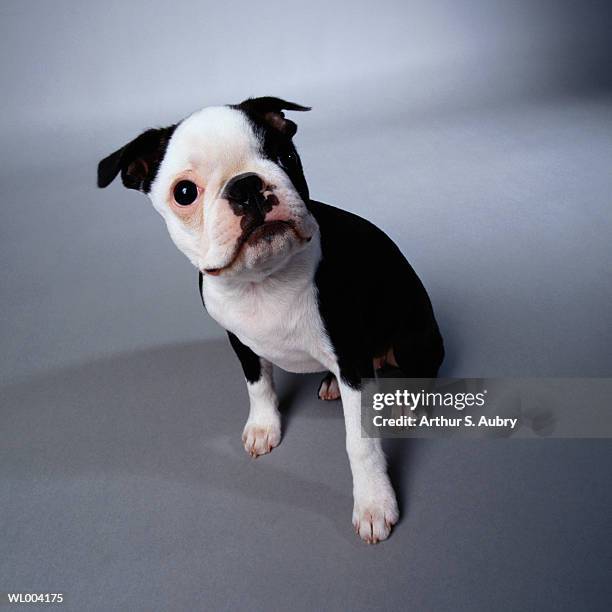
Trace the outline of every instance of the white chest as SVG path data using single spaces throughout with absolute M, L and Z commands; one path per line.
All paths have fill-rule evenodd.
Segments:
M 310 279 L 302 278 L 282 277 L 241 286 L 230 287 L 205 278 L 203 285 L 203 297 L 209 314 L 222 326 L 236 335 L 240 341 L 260 356 L 290 372 L 315 372 L 333 368 L 335 359 L 319 313 L 315 288 Z

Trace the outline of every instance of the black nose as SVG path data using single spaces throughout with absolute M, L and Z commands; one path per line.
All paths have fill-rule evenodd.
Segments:
M 264 187 L 263 182 L 257 174 L 249 172 L 238 175 L 229 180 L 225 187 L 223 196 L 230 201 L 232 207 L 238 211 L 247 212 L 247 210 L 254 207 L 258 208 L 264 200 L 263 191 Z

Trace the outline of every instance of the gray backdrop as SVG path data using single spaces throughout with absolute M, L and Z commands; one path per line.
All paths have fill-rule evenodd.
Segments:
M 612 214 L 611 12 L 606 1 L 313 2 L 3 2 L 0 6 L 0 71 L 2 86 L 0 190 L 1 317 L 0 590 L 65 590 L 68 609 L 400 609 L 602 609 L 610 592 L 608 573 L 610 446 L 607 442 L 406 442 L 387 448 L 404 518 L 390 541 L 376 548 L 361 546 L 350 529 L 350 476 L 344 455 L 341 410 L 315 401 L 317 377 L 279 377 L 285 417 L 285 441 L 271 456 L 251 463 L 238 439 L 247 409 L 240 368 L 198 301 L 195 271 L 173 245 L 145 197 L 115 185 L 102 192 L 95 188 L 96 161 L 148 127 L 171 123 L 199 107 L 272 94 L 314 107 L 300 116 L 297 140 L 313 196 L 369 217 L 397 241 L 429 289 L 447 344 L 446 376 L 609 376 L 612 364 Z

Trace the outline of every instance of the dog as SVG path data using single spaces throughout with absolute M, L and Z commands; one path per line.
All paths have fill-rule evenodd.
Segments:
M 173 241 L 199 271 L 200 294 L 207 311 L 225 330 L 243 368 L 251 407 L 242 436 L 244 447 L 253 458 L 268 453 L 281 442 L 281 422 L 273 380 L 273 364 L 291 373 L 326 372 L 318 396 L 326 401 L 341 398 L 346 430 L 346 447 L 352 473 L 354 503 L 352 521 L 358 535 L 369 544 L 385 540 L 400 517 L 380 440 L 362 437 L 360 394 L 363 378 L 372 378 L 380 367 L 395 366 L 406 377 L 435 378 L 444 356 L 443 342 L 427 292 L 401 251 L 383 231 L 359 216 L 311 199 L 300 158 L 292 141 L 298 126 L 285 116 L 285 111 L 306 111 L 310 108 L 274 97 L 249 98 L 239 104 L 204 108 L 172 126 L 149 130 L 99 162 L 98 187 L 105 188 L 120 174 L 125 187 L 144 192 L 164 219 Z

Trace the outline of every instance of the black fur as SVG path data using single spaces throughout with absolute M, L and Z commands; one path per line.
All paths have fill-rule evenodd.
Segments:
M 267 158 L 279 164 L 288 175 L 297 191 L 305 202 L 309 201 L 308 187 L 305 179 L 301 162 L 291 138 L 297 133 L 297 125 L 292 121 L 285 118 L 283 110 L 298 111 L 307 111 L 311 108 L 273 97 L 264 97 L 260 98 L 249 99 L 231 107 L 243 112 L 249 119 L 256 133 L 261 135 L 263 143 L 263 152 Z
M 342 380 L 357 390 L 361 387 L 361 379 L 374 377 L 373 359 L 392 349 L 399 368 L 404 376 L 412 378 L 435 378 L 444 357 L 443 342 L 427 292 L 416 274 L 399 249 L 384 232 L 368 221 L 356 215 L 316 201 L 310 201 L 309 207 L 320 228 L 322 257 L 315 275 L 320 314 L 337 359 Z M 241 362 L 246 379 L 253 384 L 261 377 L 260 358 L 228 331 L 231 344 Z M 202 277 L 200 273 L 200 296 L 202 293 Z
M 204 300 L 202 288 L 203 288 L 203 275 L 201 271 L 198 274 L 198 279 L 199 293 L 202 304 L 204 308 L 205 310 L 206 308 L 205 302 Z
M 250 383 L 255 383 L 261 378 L 261 366 L 260 357 L 255 354 L 250 348 L 240 342 L 240 341 L 232 332 L 227 332 L 231 346 L 232 346 L 241 363 L 246 380 Z
M 168 127 L 148 130 L 101 161 L 98 166 L 97 183 L 100 188 L 107 187 L 116 177 L 120 171 L 122 180 L 125 187 L 148 193 L 157 173 L 160 164 L 165 154 L 168 143 L 177 125 L 173 125 Z
M 316 201 L 311 201 L 309 208 L 320 226 L 322 258 L 315 275 L 320 311 L 325 327 L 337 357 L 342 380 L 356 389 L 361 387 L 361 378 L 373 377 L 373 358 L 384 354 L 389 347 L 393 348 L 399 368 L 406 377 L 427 378 L 436 376 L 444 355 L 443 344 L 428 295 L 417 275 L 392 240 L 381 230 L 368 221 L 356 215 Z
M 374 376 L 373 359 L 386 353 L 391 347 L 400 370 L 406 377 L 431 378 L 436 377 L 444 356 L 443 342 L 427 292 L 416 274 L 399 249 L 385 233 L 368 221 L 356 215 L 310 199 L 300 159 L 291 139 L 298 127 L 284 117 L 283 110 L 310 110 L 305 107 L 276 98 L 248 99 L 233 107 L 243 111 L 262 138 L 264 154 L 284 169 L 318 223 L 321 235 L 322 258 L 315 275 L 321 317 L 337 358 L 342 380 L 354 388 L 361 388 L 361 379 Z M 244 344 L 236 350 L 246 372 Z M 246 357 L 248 366 L 256 355 Z

